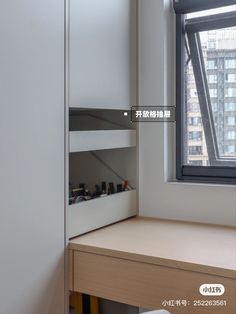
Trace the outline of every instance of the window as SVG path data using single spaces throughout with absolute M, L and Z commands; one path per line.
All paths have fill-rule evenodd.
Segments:
M 176 72 L 176 105 L 177 115 L 176 144 L 177 158 L 176 163 L 177 179 L 218 182 L 236 182 L 236 72 L 236 9 L 235 0 L 219 0 L 210 2 L 203 0 L 174 0 L 174 6 L 176 14 L 176 26 L 177 32 L 176 49 L 177 53 Z
M 209 74 L 208 77 L 208 82 L 211 83 L 217 83 L 217 75 L 213 74 Z
M 208 59 L 207 62 L 207 68 L 210 69 L 217 69 L 217 60 L 215 59 Z
M 202 146 L 189 146 L 189 155 L 201 155 L 202 153 Z
M 228 69 L 235 69 L 236 67 L 236 58 L 231 58 L 229 59 L 225 59 L 225 68 Z
M 236 82 L 236 74 L 231 74 L 227 73 L 225 77 L 225 81 L 231 83 L 232 83 Z
M 201 118 L 199 117 L 190 117 L 188 121 L 189 125 L 196 126 L 201 126 L 202 122 L 201 124 Z
M 211 98 L 213 98 L 217 97 L 217 91 L 218 93 L 217 89 L 209 89 L 209 93 Z
M 216 103 L 212 103 L 212 109 L 214 113 L 218 111 L 218 104 Z
M 225 96 L 228 97 L 236 97 L 236 87 L 233 88 L 229 87 L 231 88 L 226 88 L 225 91 Z
M 225 111 L 227 112 L 232 111 L 236 111 L 236 101 L 235 103 L 231 102 L 233 103 L 225 103 Z
M 226 153 L 230 154 L 234 154 L 236 151 L 236 146 L 234 145 L 228 145 L 224 147 L 226 148 L 225 149 Z
M 208 43 L 208 47 L 209 51 L 211 49 L 216 49 L 216 41 L 214 40 L 209 40 Z
M 229 116 L 224 120 L 226 120 L 226 124 L 229 126 L 236 126 L 236 116 Z
M 227 139 L 230 140 L 235 140 L 236 138 L 236 131 L 228 131 L 227 134 Z
M 191 131 L 193 132 L 189 132 L 189 140 L 201 141 L 202 139 L 202 131 Z

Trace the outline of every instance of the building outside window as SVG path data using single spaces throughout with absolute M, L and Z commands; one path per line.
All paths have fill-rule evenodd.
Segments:
M 232 53 L 236 55 L 236 32 L 232 35 L 231 29 L 226 31 L 224 30 L 212 32 L 207 32 L 202 35 L 202 40 L 206 41 L 210 38 L 215 37 L 216 47 L 222 46 L 228 44 L 228 37 L 230 37 L 235 49 L 225 50 L 218 49 L 212 50 L 207 49 L 208 45 L 206 43 L 202 43 L 204 61 L 207 65 L 206 69 L 209 87 L 209 95 L 211 99 L 211 109 L 213 113 L 214 124 L 219 145 L 220 155 L 225 156 L 224 143 L 225 139 L 224 132 L 224 125 L 234 125 L 235 124 L 233 118 L 230 119 L 224 124 L 224 120 L 225 112 L 235 108 L 233 104 L 228 105 L 221 100 L 225 97 L 232 98 L 236 97 L 236 81 L 234 82 L 235 73 L 225 73 L 224 64 L 228 54 L 232 55 Z M 189 134 L 191 132 L 191 126 L 193 127 L 197 125 L 201 127 L 202 134 L 204 133 L 201 118 L 194 119 L 193 115 L 201 115 L 199 103 L 196 99 L 198 100 L 198 94 L 195 81 L 193 81 L 192 77 L 194 77 L 192 64 L 189 62 L 187 70 L 187 75 L 186 79 L 187 89 L 189 88 L 193 91 L 187 99 L 188 113 L 191 117 L 188 121 Z M 202 160 L 204 165 L 208 165 L 209 161 L 206 141 L 203 135 L 202 150 Z M 192 159 L 191 155 L 188 155 L 188 151 L 186 151 L 187 154 L 185 158 L 187 164 L 189 164 Z M 234 86 L 226 87 L 224 85 L 224 80 L 227 83 L 234 83 Z M 193 103 L 196 104 L 193 111 Z M 191 80 L 187 79 L 191 75 Z M 188 139 L 192 138 L 190 134 Z M 196 109 L 198 104 L 198 112 Z M 232 60 L 230 64 L 232 67 Z
M 217 141 L 218 148 L 220 156 L 227 156 L 227 151 L 224 149 L 228 139 L 225 135 L 228 132 L 227 127 L 236 126 L 236 74 L 229 72 L 234 68 L 236 59 L 236 27 L 223 29 L 212 31 L 200 32 L 200 39 L 202 50 L 203 59 L 207 76 L 208 87 L 210 100 L 210 107 L 212 111 L 215 130 L 215 134 Z M 209 165 L 209 157 L 206 140 L 204 134 L 204 127 L 198 116 L 195 121 L 193 115 L 201 115 L 198 92 L 196 85 L 192 63 L 190 60 L 186 69 L 186 89 L 191 89 L 195 91 L 194 96 L 190 93 L 189 97 L 186 99 L 188 111 L 186 115 L 191 116 L 186 126 L 189 134 L 188 139 L 191 138 L 192 127 L 201 125 L 201 130 L 203 139 L 202 146 L 202 161 L 205 166 Z M 185 163 L 190 165 L 192 158 L 187 148 L 185 151 Z M 216 49 L 209 49 L 208 41 L 213 41 L 216 43 Z M 192 111 L 191 103 L 198 103 L 199 111 Z M 234 112 L 234 116 L 225 116 L 228 111 Z M 235 101 L 225 102 L 225 97 L 230 98 Z M 189 75 L 194 77 L 194 81 L 189 79 Z M 235 55 L 235 58 L 229 58 L 229 56 Z M 230 83 L 230 86 L 224 85 Z

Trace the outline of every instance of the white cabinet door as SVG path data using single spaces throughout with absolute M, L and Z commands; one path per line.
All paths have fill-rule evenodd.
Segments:
M 70 28 L 69 35 L 70 43 L 69 47 L 70 107 L 97 108 L 128 109 L 132 103 L 135 106 L 136 66 L 136 0 L 70 0 L 70 13 L 69 22 Z
M 63 70 L 64 46 L 63 32 L 64 24 L 64 0 L 30 0 L 12 1 L 2 0 L 0 4 L 0 145 L 0 310 L 1 314 L 64 314 L 64 263 L 64 136 Z

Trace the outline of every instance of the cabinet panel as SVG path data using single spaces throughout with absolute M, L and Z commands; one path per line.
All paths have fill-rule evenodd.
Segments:
M 78 131 L 70 132 L 70 153 L 76 152 L 91 151 L 108 149 L 112 149 L 130 147 L 136 147 L 136 130 L 121 130 L 103 131 Z
M 137 197 L 136 190 L 128 191 L 101 198 L 75 204 L 69 206 L 68 213 L 68 225 L 69 237 L 74 237 L 81 234 L 94 230 L 113 223 L 136 215 L 137 201 Z
M 20 1 L 0 1 L 0 36 L 1 40 L 0 51 L 0 130 L 1 155 L 0 153 L 0 240 L 1 255 L 0 260 L 0 313 L 5 314 L 32 314 L 64 313 L 64 155 L 64 0 L 22 0 Z
M 70 107 L 128 109 L 131 104 L 135 104 L 136 84 L 136 0 L 70 0 L 70 31 L 69 35 L 70 43 L 69 49 L 70 101 Z

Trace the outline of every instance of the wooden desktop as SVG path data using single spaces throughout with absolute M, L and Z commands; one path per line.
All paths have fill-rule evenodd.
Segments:
M 172 313 L 195 313 L 234 314 L 236 307 L 236 228 L 203 224 L 163 220 L 149 218 L 135 217 L 72 239 L 69 244 L 70 266 L 70 290 L 127 304 L 148 309 L 157 309 L 164 308 Z M 203 284 L 222 284 L 225 288 L 225 293 L 221 296 L 210 297 L 201 295 L 198 288 Z M 172 301 L 176 302 L 175 306 L 166 306 L 166 301 Z M 217 300 L 226 302 L 226 305 L 217 305 Z M 215 300 L 215 305 L 210 305 L 209 300 Z M 182 304 L 177 305 L 180 299 Z

